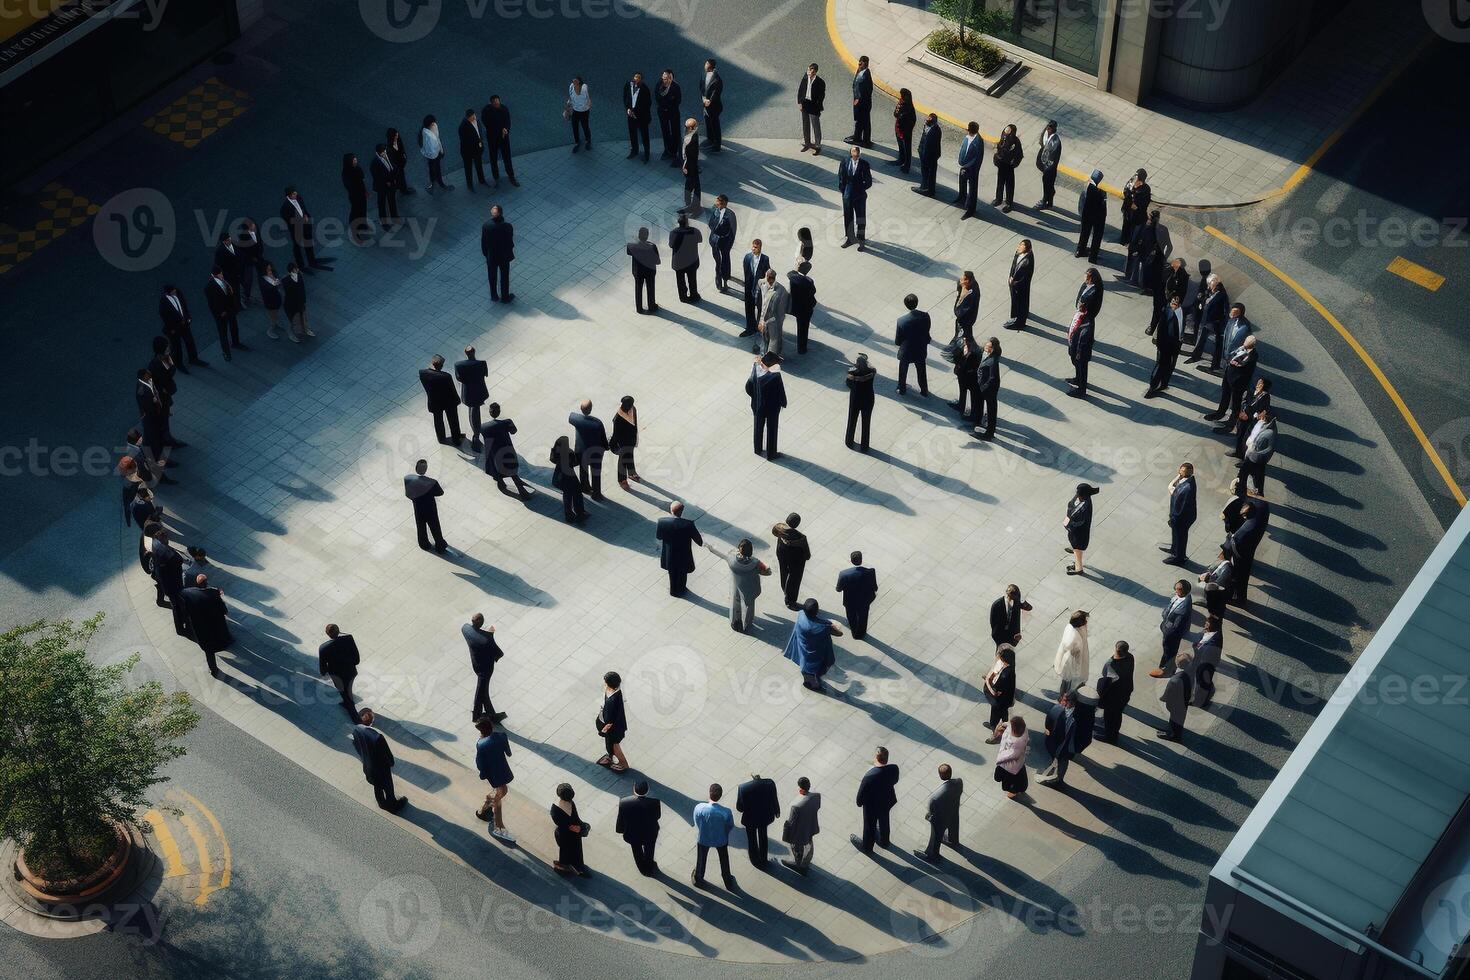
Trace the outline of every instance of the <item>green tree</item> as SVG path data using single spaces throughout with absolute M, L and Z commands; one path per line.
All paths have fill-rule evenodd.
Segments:
M 943 19 L 954 24 L 961 46 L 966 44 L 966 30 L 993 35 L 1004 34 L 1009 30 L 1012 18 L 1007 12 L 998 8 L 987 8 L 984 0 L 930 0 L 929 9 Z
M 151 788 L 168 778 L 160 773 L 167 763 L 185 753 L 179 740 L 200 721 L 186 693 L 167 694 L 156 681 L 130 687 L 127 677 L 140 660 L 137 653 L 112 666 L 100 666 L 88 659 L 85 648 L 104 618 L 100 614 L 82 623 L 38 621 L 0 634 L 0 803 L 0 832 L 19 841 L 26 851 L 27 863 L 51 877 L 82 876 L 94 870 L 112 853 L 112 822 L 135 820 Z

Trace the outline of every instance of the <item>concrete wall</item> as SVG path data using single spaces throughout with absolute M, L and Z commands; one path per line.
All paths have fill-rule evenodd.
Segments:
M 236 0 L 236 5 L 239 27 L 242 32 L 246 30 L 265 15 L 265 0 Z
M 1223 109 L 1243 104 L 1255 97 L 1298 52 L 1312 5 L 1311 0 L 1173 0 L 1169 14 L 1161 19 L 1152 91 L 1195 107 Z

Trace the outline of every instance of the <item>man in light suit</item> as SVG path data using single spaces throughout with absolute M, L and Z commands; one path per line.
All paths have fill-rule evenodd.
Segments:
M 1181 640 L 1189 630 L 1192 609 L 1191 584 L 1181 579 L 1175 583 L 1173 594 L 1162 612 L 1160 629 L 1162 640 L 1162 651 L 1159 666 L 1148 675 L 1156 679 L 1172 675 Z
M 865 231 L 867 220 L 867 195 L 872 183 L 871 172 L 867 161 L 861 158 L 861 151 L 858 145 L 853 145 L 848 159 L 843 161 L 838 168 L 838 189 L 842 196 L 843 204 L 845 239 L 841 247 L 845 248 L 856 244 L 860 252 L 865 251 Z
M 593 404 L 589 398 L 580 402 L 579 411 L 570 413 L 567 421 L 574 427 L 575 437 L 574 448 L 578 459 L 580 488 L 595 500 L 602 500 L 601 475 L 603 457 L 608 448 L 608 441 L 604 424 L 601 420 L 591 415 Z
M 684 507 L 683 502 L 675 500 L 670 504 L 670 516 L 659 519 L 656 526 L 656 540 L 661 543 L 660 566 L 668 572 L 670 596 L 684 596 L 688 574 L 694 570 L 693 545 L 703 546 L 703 540 L 694 522 L 683 517 Z
M 797 93 L 797 103 L 800 111 L 802 131 L 802 152 L 811 149 L 815 155 L 820 155 L 822 138 L 821 129 L 821 115 L 825 94 L 825 82 L 818 74 L 818 64 L 811 63 L 799 83 Z
M 754 450 L 757 456 L 764 454 L 770 462 L 780 458 L 778 446 L 779 415 L 787 403 L 782 375 L 778 358 L 769 353 L 754 361 L 750 377 L 746 380 L 746 392 L 750 396 L 754 422 Z
M 897 801 L 895 788 L 900 776 L 899 767 L 890 763 L 887 747 L 878 746 L 875 753 L 874 764 L 862 777 L 856 799 L 856 805 L 862 809 L 863 827 L 862 836 L 849 835 L 850 843 L 864 853 L 871 854 L 875 844 L 886 848 L 890 847 L 890 811 Z
M 784 322 L 790 306 L 790 297 L 785 287 L 779 283 L 775 270 L 767 268 L 759 292 L 757 327 L 760 336 L 753 346 L 753 352 L 759 354 L 772 354 L 780 358 L 783 350 Z
M 752 240 L 750 250 L 743 259 L 742 266 L 746 321 L 746 329 L 738 335 L 742 337 L 751 336 L 757 333 L 757 325 L 760 306 L 760 290 L 770 266 L 769 257 L 763 254 L 763 242 L 758 238 Z
M 1049 120 L 1039 138 L 1036 165 L 1041 174 L 1042 188 L 1042 197 L 1034 207 L 1039 211 L 1052 207 L 1053 203 L 1056 177 L 1059 166 L 1062 148 L 1062 142 L 1059 135 L 1056 120 Z
M 963 780 L 952 775 L 951 767 L 947 764 L 939 764 L 938 773 L 941 782 L 928 799 L 926 817 L 930 827 L 930 836 L 926 848 L 914 850 L 915 855 L 930 863 L 939 862 L 941 840 L 953 848 L 959 848 L 959 827 L 960 805 L 963 793 Z
M 1167 554 L 1163 560 L 1164 564 L 1182 565 L 1186 563 L 1189 532 L 1197 517 L 1197 491 L 1193 465 L 1189 461 L 1179 464 L 1176 476 L 1169 486 L 1169 525 L 1172 539 L 1166 550 Z
M 721 152 L 721 142 L 720 116 L 723 109 L 723 83 L 714 58 L 706 59 L 700 86 L 700 94 L 704 112 L 706 139 L 702 145 L 712 152 Z
M 768 864 L 768 826 L 781 814 L 775 781 L 767 777 L 763 777 L 758 773 L 752 773 L 751 778 L 738 786 L 735 810 L 740 813 L 740 821 L 746 832 L 749 858 L 754 867 L 764 869 Z
M 794 271 L 787 272 L 788 284 L 787 290 L 790 297 L 790 310 L 796 321 L 797 354 L 802 355 L 807 353 L 810 322 L 816 306 L 816 293 L 814 281 L 810 275 L 811 264 L 802 260 Z
M 931 337 L 931 320 L 928 312 L 918 311 L 918 295 L 910 293 L 903 299 L 907 312 L 898 319 L 895 338 L 899 363 L 897 392 L 902 395 L 906 393 L 908 370 L 911 365 L 915 368 L 921 396 L 927 398 L 929 394 L 927 383 L 927 353 Z
M 470 656 L 472 670 L 477 678 L 472 703 L 472 724 L 483 715 L 489 714 L 497 724 L 507 718 L 507 712 L 496 712 L 489 693 L 489 687 L 496 665 L 504 655 L 494 636 L 496 629 L 492 624 L 486 629 L 484 615 L 478 612 L 472 615 L 470 622 L 461 626 L 461 633 L 467 644 Z
M 858 66 L 852 81 L 852 99 L 854 123 L 854 134 L 844 141 L 862 148 L 871 148 L 871 116 L 873 83 L 867 55 L 858 58 Z
M 699 247 L 703 236 L 699 229 L 690 226 L 688 214 L 679 214 L 676 227 L 670 232 L 668 244 L 680 302 L 693 304 L 701 301 L 697 283 L 697 274 L 699 267 Z
M 391 813 L 398 813 L 407 803 L 407 798 L 396 796 L 392 776 L 395 761 L 386 737 L 374 728 L 375 714 L 371 709 L 363 708 L 358 717 L 359 723 L 352 728 L 349 738 L 360 759 L 367 782 L 373 786 L 376 800 L 379 807 Z
M 514 259 L 514 230 L 512 224 L 504 220 L 503 210 L 499 204 L 492 206 L 490 211 L 491 219 L 482 226 L 481 242 L 482 254 L 485 259 L 491 300 L 509 304 L 515 297 L 509 288 L 509 265 Z
M 631 270 L 635 285 L 635 307 L 639 314 L 656 314 L 658 309 L 655 294 L 655 279 L 661 259 L 657 245 L 649 240 L 649 228 L 641 227 L 638 232 L 636 241 L 627 244 L 626 253 L 631 257 Z M 645 290 L 647 295 L 647 307 L 645 310 L 644 297 Z
M 1239 464 L 1239 477 L 1243 490 L 1248 477 L 1252 485 L 1250 492 L 1253 496 L 1264 497 L 1264 484 L 1266 467 L 1276 449 L 1277 421 L 1268 406 L 1258 411 L 1249 434 L 1245 440 L 1244 451 Z
M 1205 601 L 1207 613 L 1224 619 L 1228 602 L 1233 592 L 1234 584 L 1234 573 L 1233 562 L 1223 549 L 1218 552 L 1217 560 L 1198 577 L 1205 590 Z
M 639 779 L 634 784 L 633 795 L 620 799 L 616 815 L 615 830 L 631 848 L 635 864 L 641 874 L 650 877 L 658 875 L 659 869 L 655 859 L 655 852 L 661 816 L 661 801 L 648 796 L 649 786 L 647 780 Z
M 1003 595 L 992 602 L 990 612 L 990 625 L 992 638 L 998 648 L 1003 645 L 1018 646 L 1022 639 L 1021 621 L 1023 612 L 1032 611 L 1032 605 L 1023 599 L 1018 584 L 1008 584 Z
M 1182 344 L 1182 336 L 1184 328 L 1184 310 L 1179 296 L 1175 296 L 1170 300 L 1169 309 L 1160 320 L 1152 341 L 1156 347 L 1156 360 L 1144 398 L 1151 399 L 1157 397 L 1168 387 L 1175 369 Z
M 932 197 L 936 192 L 937 169 L 942 149 L 942 135 L 936 113 L 929 113 L 919 137 L 916 150 L 920 166 L 920 179 L 917 186 L 912 188 L 913 192 Z
M 642 144 L 642 160 L 646 165 L 650 160 L 650 129 L 652 114 L 652 94 L 645 83 L 641 72 L 634 72 L 629 84 L 623 88 L 623 99 L 630 143 L 630 150 L 627 159 L 633 159 L 638 156 L 638 145 L 641 138 Z
M 841 594 L 844 608 L 854 640 L 864 640 L 871 605 L 876 598 L 877 586 L 876 572 L 873 568 L 862 566 L 863 557 L 861 551 L 853 551 L 850 555 L 851 567 L 839 572 L 835 588 Z
M 454 387 L 454 381 L 451 375 L 443 369 L 446 359 L 437 354 L 432 357 L 429 368 L 419 370 L 419 376 L 427 401 L 427 407 L 433 418 L 437 441 L 442 444 L 460 445 L 464 438 L 460 428 L 458 410 L 460 399 Z M 446 418 L 448 431 L 446 436 Z
M 324 631 L 328 639 L 319 645 L 319 675 L 329 677 L 340 696 L 342 703 L 350 718 L 357 720 L 357 712 L 352 694 L 352 688 L 360 662 L 360 654 L 354 639 L 350 634 L 342 634 L 336 624 L 327 624 Z
M 715 283 L 717 291 L 724 293 L 729 280 L 731 271 L 730 254 L 736 237 L 737 223 L 735 214 L 729 207 L 726 195 L 721 194 L 716 197 L 715 206 L 708 220 L 708 226 L 710 230 L 709 240 L 715 265 Z
M 429 535 L 431 531 L 434 539 L 433 550 L 441 553 L 449 549 L 443 537 L 438 516 L 436 498 L 443 495 L 443 489 L 437 480 L 427 477 L 427 460 L 421 459 L 415 463 L 415 473 L 404 478 L 405 496 L 412 501 L 419 547 L 424 550 L 430 550 Z
M 792 849 L 792 859 L 781 859 L 781 864 L 804 877 L 807 873 L 814 853 L 813 839 L 820 831 L 818 815 L 821 803 L 821 794 L 810 792 L 810 780 L 805 775 L 797 779 L 797 797 L 792 803 L 783 826 L 782 840 Z
M 488 376 L 488 364 L 477 357 L 474 346 L 465 346 L 464 351 L 465 358 L 454 365 L 454 376 L 461 386 L 460 398 L 467 410 L 473 451 L 478 451 L 482 448 L 481 433 L 481 408 L 488 399 L 486 380 Z
M 958 157 L 959 179 L 959 191 L 954 203 L 961 205 L 963 209 L 961 219 L 974 217 L 978 194 L 978 182 L 984 154 L 984 140 L 979 134 L 978 122 L 970 121 L 967 126 L 967 132 L 960 145 Z

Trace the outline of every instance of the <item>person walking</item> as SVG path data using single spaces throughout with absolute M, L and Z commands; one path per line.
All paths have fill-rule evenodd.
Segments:
M 998 338 L 990 336 L 981 350 L 976 368 L 973 407 L 973 433 L 987 441 L 994 439 L 1000 386 L 1002 349 Z
M 890 813 L 897 801 L 896 786 L 900 777 L 899 766 L 890 763 L 888 749 L 881 745 L 876 748 L 872 767 L 862 776 L 856 798 L 856 804 L 862 811 L 862 835 L 849 835 L 850 842 L 862 853 L 871 854 L 875 845 L 890 848 Z
M 587 519 L 581 483 L 577 473 L 577 456 L 572 450 L 569 438 L 564 435 L 557 438 L 550 452 L 549 460 L 553 468 L 552 482 L 554 488 L 561 492 L 566 523 L 579 523 Z
M 925 818 L 929 825 L 929 839 L 926 848 L 914 850 L 915 855 L 930 863 L 936 863 L 941 859 L 940 846 L 943 842 L 956 849 L 960 848 L 959 836 L 960 807 L 964 788 L 962 779 L 953 775 L 952 768 L 948 763 L 941 763 L 936 770 L 940 782 L 927 801 Z
M 348 197 L 349 213 L 347 221 L 350 233 L 355 244 L 362 245 L 368 240 L 370 227 L 367 219 L 368 195 L 365 173 L 356 154 L 347 152 L 343 157 L 341 172 L 341 180 Z M 303 260 L 298 256 L 298 262 Z
M 918 298 L 916 294 L 911 293 L 906 295 L 903 302 L 907 311 L 897 321 L 894 343 L 897 349 L 899 367 L 897 391 L 901 395 L 906 394 L 908 371 L 911 365 L 915 369 L 921 396 L 928 398 L 927 373 L 927 353 L 931 338 L 931 321 L 929 313 L 917 310 Z
M 490 420 L 483 425 L 480 431 L 485 451 L 484 462 L 485 472 L 494 478 L 501 493 L 509 493 L 504 482 L 508 479 L 514 482 L 517 495 L 523 500 L 529 499 L 533 494 L 519 475 L 519 459 L 511 437 L 519 431 L 512 419 L 501 419 L 501 406 L 493 401 L 488 408 Z
M 1079 235 L 1075 257 L 1087 257 L 1093 263 L 1099 262 L 1099 250 L 1106 225 L 1107 213 L 1107 195 L 1100 185 L 1103 178 L 1103 171 L 1094 168 L 1088 182 L 1079 196 L 1078 209 L 1080 220 Z
M 676 597 L 684 596 L 686 590 L 687 576 L 694 571 L 693 544 L 703 546 L 704 542 L 694 522 L 683 517 L 684 504 L 676 499 L 670 503 L 669 516 L 660 518 L 656 526 L 656 539 L 661 543 L 660 566 L 667 571 L 669 580 L 669 595 Z
M 1032 244 L 1029 239 L 1021 239 L 1012 260 L 1007 282 L 1010 295 L 1010 316 L 1003 324 L 1004 329 L 1022 330 L 1026 327 L 1029 311 L 1031 285 L 1035 270 L 1035 263 Z
M 814 852 L 814 838 L 820 831 L 818 816 L 821 804 L 821 794 L 812 792 L 809 777 L 802 776 L 797 778 L 797 796 L 791 805 L 783 825 L 781 840 L 790 847 L 793 856 L 789 859 L 782 859 L 781 864 L 803 877 L 808 873 Z
M 1024 719 L 1018 715 L 998 725 L 994 732 L 995 737 L 1000 746 L 996 756 L 995 780 L 1009 800 L 1025 793 L 1030 783 L 1025 765 L 1029 742 L 1029 736 Z
M 573 138 L 573 153 L 579 152 L 585 146 L 589 151 L 592 147 L 590 128 L 590 114 L 592 103 L 590 88 L 580 76 L 574 76 L 569 85 L 567 97 L 564 108 L 564 117 L 570 121 Z
M 488 400 L 489 396 L 486 382 L 488 377 L 488 365 L 484 360 L 477 358 L 475 346 L 469 345 L 464 348 L 464 358 L 454 365 L 454 377 L 460 384 L 460 398 L 467 411 L 472 451 L 479 452 L 483 446 L 481 432 L 483 426 L 481 412 L 482 407 Z
M 892 163 L 898 167 L 901 172 L 906 174 L 910 172 L 912 161 L 913 132 L 917 121 L 917 116 L 911 91 L 907 88 L 901 88 L 898 99 L 893 110 L 894 125 L 897 153 Z
M 846 373 L 845 384 L 849 390 L 848 411 L 844 444 L 850 449 L 854 449 L 854 435 L 859 418 L 861 418 L 861 438 L 857 448 L 863 453 L 868 453 L 872 412 L 875 400 L 874 387 L 877 371 L 869 365 L 867 354 L 861 353 L 856 357 L 854 366 Z
M 844 635 L 835 623 L 821 618 L 819 605 L 816 599 L 807 599 L 797 617 L 783 653 L 784 658 L 797 664 L 803 677 L 803 684 L 807 689 L 818 692 L 825 692 L 821 679 L 836 662 L 831 637 Z
M 553 863 L 553 870 L 562 875 L 575 874 L 583 878 L 590 878 L 591 874 L 585 865 L 582 840 L 590 834 L 590 826 L 581 819 L 574 802 L 575 794 L 573 787 L 564 781 L 557 786 L 555 792 L 556 800 L 550 808 L 554 829 L 554 839 L 558 847 L 558 854 Z
M 712 542 L 703 544 L 711 553 L 727 562 L 731 571 L 730 625 L 733 631 L 747 633 L 752 629 L 755 612 L 755 601 L 761 592 L 760 577 L 771 575 L 771 569 L 763 562 L 753 556 L 753 545 L 749 538 L 741 538 L 733 551 L 723 551 Z
M 617 478 L 619 486 L 626 491 L 630 490 L 629 481 L 642 482 L 636 470 L 635 455 L 639 432 L 638 415 L 633 396 L 625 394 L 620 401 L 620 405 L 613 419 L 613 426 L 608 448 L 617 457 Z
M 468 647 L 471 667 L 476 679 L 472 705 L 472 723 L 479 721 L 481 717 L 488 716 L 496 722 L 502 722 L 507 716 L 507 712 L 497 712 L 490 697 L 489 686 L 497 663 L 502 659 L 503 653 L 495 638 L 496 628 L 492 625 L 486 628 L 483 613 L 475 612 L 467 624 L 461 625 L 461 633 Z
M 1192 599 L 1190 583 L 1181 579 L 1175 583 L 1170 600 L 1163 608 L 1160 625 L 1161 639 L 1161 655 L 1158 668 L 1149 672 L 1149 676 L 1155 678 L 1167 677 L 1172 671 L 1175 659 L 1179 651 L 1179 646 L 1189 628 L 1192 614 Z
M 1038 781 L 1043 785 L 1060 789 L 1065 783 L 1065 775 L 1073 759 L 1081 755 L 1092 740 L 1094 731 L 1095 703 L 1078 691 L 1065 691 L 1048 711 L 1045 721 L 1045 747 L 1052 760 Z
M 776 551 L 780 576 L 780 582 L 787 608 L 794 611 L 800 608 L 797 600 L 806 564 L 811 558 L 810 546 L 805 534 L 798 530 L 801 522 L 800 514 L 793 512 L 786 517 L 785 521 L 776 523 L 772 528 L 772 534 L 776 539 Z
M 983 680 L 982 689 L 990 708 L 990 714 L 986 729 L 993 733 L 986 744 L 995 744 L 1000 741 L 1000 727 L 1007 718 L 1016 698 L 1015 649 L 1010 643 L 1004 643 L 997 648 L 995 662 Z
M 372 786 L 378 807 L 396 815 L 408 803 L 407 799 L 396 795 L 392 774 L 395 761 L 386 737 L 374 728 L 375 714 L 371 709 L 363 708 L 358 716 L 358 722 L 348 736 L 361 762 L 366 781 Z
M 1056 177 L 1060 162 L 1062 143 L 1055 120 L 1049 120 L 1038 139 L 1038 151 L 1034 162 L 1040 174 L 1042 186 L 1042 196 L 1035 206 L 1035 210 L 1044 210 L 1053 207 Z
M 505 220 L 502 207 L 497 204 L 490 208 L 490 219 L 481 227 L 481 250 L 485 260 L 491 301 L 510 303 L 516 297 L 510 292 L 509 279 L 510 263 L 515 259 L 514 246 L 514 229 L 512 224 Z
M 741 814 L 740 822 L 746 833 L 749 858 L 754 868 L 763 869 L 768 866 L 768 827 L 781 813 L 775 781 L 767 777 L 763 777 L 758 773 L 752 773 L 750 779 L 738 786 L 735 810 Z
M 598 730 L 604 740 L 605 752 L 596 763 L 615 773 L 625 772 L 629 766 L 620 744 L 627 733 L 627 723 L 621 686 L 621 677 L 616 671 L 610 671 L 604 674 L 604 695 L 602 705 L 597 717 Z
M 1114 745 L 1118 740 L 1124 713 L 1133 693 L 1134 681 L 1134 658 L 1126 641 L 1119 640 L 1115 644 L 1114 650 L 1110 658 L 1104 665 L 1101 675 L 1096 684 L 1098 705 L 1102 713 L 1102 722 L 1097 730 L 1096 739 Z
M 424 550 L 430 550 L 429 536 L 431 532 L 434 540 L 432 550 L 441 553 L 447 551 L 449 547 L 443 537 L 437 510 L 436 498 L 443 495 L 443 489 L 437 480 L 426 476 L 428 461 L 420 458 L 415 465 L 415 473 L 404 478 L 405 495 L 412 503 L 419 547 Z
M 503 805 L 510 783 L 514 777 L 508 761 L 512 751 L 506 732 L 498 728 L 493 716 L 485 713 L 474 722 L 480 737 L 476 741 L 475 758 L 478 776 L 491 786 L 483 806 L 475 812 L 478 819 L 491 821 L 490 835 L 506 844 L 516 844 L 516 838 L 506 828 L 503 816 Z
M 1100 488 L 1081 483 L 1077 485 L 1074 497 L 1068 503 L 1063 526 L 1067 533 L 1068 545 L 1063 549 L 1071 558 L 1071 564 L 1067 571 L 1068 575 L 1083 574 L 1083 556 L 1090 543 L 1090 535 L 1093 513 L 1091 498 L 1099 492 Z
M 693 820 L 697 834 L 695 867 L 691 874 L 691 884 L 698 889 L 705 886 L 705 872 L 709 850 L 713 848 L 717 854 L 721 870 L 722 879 L 727 890 L 735 891 L 737 883 L 730 870 L 728 844 L 734 826 L 733 813 L 719 802 L 724 794 L 721 784 L 713 783 L 709 788 L 707 801 L 699 804 L 693 810 Z
M 427 191 L 433 195 L 436 186 L 441 189 L 448 190 L 453 188 L 444 182 L 442 170 L 445 152 L 436 117 L 432 115 L 425 115 L 418 140 L 420 152 L 427 162 L 428 178 Z
M 815 156 L 821 154 L 821 114 L 825 97 L 825 80 L 819 76 L 817 63 L 811 63 L 799 82 L 796 97 L 801 119 L 802 142 L 801 151 L 813 150 Z
M 643 778 L 634 783 L 632 795 L 620 799 L 616 816 L 615 833 L 619 834 L 630 847 L 635 865 L 640 873 L 647 877 L 656 877 L 660 872 L 655 858 L 655 854 L 661 816 L 661 802 L 649 796 L 649 782 Z
M 862 640 L 866 637 L 869 611 L 876 597 L 878 585 L 875 570 L 862 564 L 863 556 L 861 551 L 853 551 L 850 555 L 851 566 L 839 572 L 835 588 L 841 594 L 844 609 L 854 640 Z
M 1190 529 L 1197 518 L 1197 495 L 1193 463 L 1185 462 L 1179 465 L 1176 477 L 1169 485 L 1169 512 L 1168 521 L 1171 537 L 1166 556 L 1162 561 L 1166 564 L 1183 565 L 1187 563 L 1188 538 Z
M 1014 124 L 1009 124 L 1004 127 L 993 155 L 993 162 L 997 171 L 996 188 L 992 206 L 999 206 L 1003 213 L 1009 213 L 1014 205 L 1015 171 L 1024 158 L 1024 149 Z
M 1058 646 L 1054 661 L 1054 672 L 1058 678 L 1059 692 L 1065 693 L 1085 683 L 1089 675 L 1088 612 L 1077 609 L 1070 617 Z
M 360 662 L 360 654 L 354 639 L 350 634 L 342 634 L 336 624 L 328 623 L 324 631 L 328 639 L 319 645 L 319 676 L 329 677 L 341 700 L 343 706 L 350 718 L 356 720 L 358 716 L 352 694 L 352 686 L 357 675 Z

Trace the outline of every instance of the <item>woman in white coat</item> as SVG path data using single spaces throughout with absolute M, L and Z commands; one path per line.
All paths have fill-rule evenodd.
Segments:
M 445 152 L 435 116 L 429 115 L 424 119 L 419 138 L 420 150 L 427 162 L 429 176 L 428 191 L 432 194 L 436 186 L 442 189 L 453 189 L 445 183 L 442 174 L 442 163 Z
M 1089 675 L 1089 653 L 1087 633 L 1088 613 L 1078 609 L 1071 617 L 1058 646 L 1054 666 L 1059 682 L 1059 694 L 1085 684 Z

